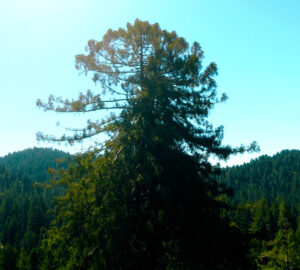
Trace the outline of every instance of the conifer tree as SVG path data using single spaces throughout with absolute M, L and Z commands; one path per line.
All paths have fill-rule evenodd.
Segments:
M 260 265 L 260 269 L 270 269 L 279 270 L 283 269 L 286 270 L 299 269 L 300 265 L 300 258 L 296 248 L 295 235 L 291 223 L 290 224 L 288 209 L 285 203 L 286 202 L 282 202 L 279 207 L 278 230 L 274 240 L 270 241 L 267 245 L 267 250 L 261 254 L 261 258 L 265 259 L 268 262 L 264 265 Z
M 94 74 L 93 80 L 101 87 L 102 94 L 94 94 L 89 91 L 74 101 L 50 96 L 48 102 L 37 101 L 37 105 L 44 109 L 59 112 L 79 112 L 112 111 L 105 119 L 89 120 L 86 127 L 70 130 L 74 133 L 64 135 L 59 138 L 38 133 L 38 139 L 72 143 L 106 133 L 109 137 L 91 153 L 78 157 L 69 170 L 61 170 L 58 182 L 53 184 L 67 187 L 66 194 L 59 199 L 55 210 L 56 217 L 42 244 L 47 253 L 46 257 L 53 257 L 54 270 L 63 264 L 70 269 L 249 269 L 245 267 L 247 248 L 243 242 L 243 238 L 235 228 L 229 228 L 227 221 L 220 218 L 220 212 L 224 205 L 217 197 L 227 191 L 214 181 L 218 169 L 210 164 L 209 159 L 212 155 L 225 160 L 232 154 L 258 149 L 255 143 L 248 147 L 241 146 L 236 148 L 222 145 L 223 127 L 214 129 L 206 118 L 214 105 L 225 100 L 227 95 L 217 98 L 215 76 L 218 70 L 214 62 L 203 68 L 203 52 L 197 41 L 191 46 L 175 33 L 160 29 L 159 25 L 137 20 L 133 25 L 128 23 L 126 29 L 108 30 L 101 41 L 89 40 L 87 48 L 89 54 L 76 56 L 76 67 Z M 64 255 L 60 253 L 62 249 L 66 251 Z
M 254 203 L 254 208 L 253 221 L 249 230 L 252 233 L 257 237 L 264 240 L 272 240 L 269 237 L 271 229 L 270 218 L 270 212 L 267 204 L 264 198 L 261 198 L 255 205 Z

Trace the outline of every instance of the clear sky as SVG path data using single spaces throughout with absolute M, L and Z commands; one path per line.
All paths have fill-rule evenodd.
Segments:
M 35 135 L 38 131 L 53 134 L 60 134 L 64 131 L 56 126 L 57 120 L 66 126 L 80 126 L 83 120 L 79 115 L 65 116 L 36 109 L 35 102 L 38 98 L 45 99 L 51 94 L 66 97 L 76 97 L 80 91 L 84 92 L 88 89 L 96 89 L 88 77 L 81 75 L 74 67 L 75 54 L 84 53 L 84 47 L 89 39 L 100 40 L 107 30 L 122 27 L 136 19 L 147 20 L 151 23 L 158 22 L 163 29 L 174 30 L 189 42 L 198 41 L 204 50 L 206 63 L 213 61 L 217 63 L 219 70 L 219 75 L 217 79 L 219 93 L 227 92 L 229 99 L 225 104 L 218 105 L 211 113 L 210 119 L 215 126 L 224 125 L 225 129 L 224 143 L 236 146 L 257 140 L 261 148 L 261 154 L 273 154 L 284 149 L 300 149 L 300 0 L 171 0 L 109 0 L 12 0 L 0 2 L 0 155 L 34 146 L 59 146 L 36 142 Z M 235 156 L 228 164 L 236 164 L 244 162 L 257 155 Z M 80 146 L 73 148 L 64 148 L 72 152 L 80 150 Z

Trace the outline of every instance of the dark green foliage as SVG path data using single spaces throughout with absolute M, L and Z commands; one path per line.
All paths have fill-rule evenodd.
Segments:
M 131 161 L 121 154 L 117 160 L 113 154 L 96 155 L 91 153 L 76 158 L 69 169 L 60 172 L 61 179 L 56 183 L 68 188 L 65 195 L 56 199 L 57 203 L 50 216 L 45 214 L 50 205 L 47 197 L 31 188 L 21 189 L 19 179 L 0 166 L 0 186 L 2 190 L 0 210 L 1 233 L 0 260 L 0 269 L 115 269 L 121 264 L 126 269 L 166 269 L 184 269 L 250 269 L 275 270 L 300 268 L 300 215 L 292 201 L 289 205 L 281 201 L 282 193 L 270 202 L 266 199 L 240 204 L 225 213 L 231 221 L 230 228 L 226 219 L 220 218 L 220 210 L 223 214 L 222 196 L 218 197 L 219 203 L 204 193 L 198 192 L 194 183 L 188 191 L 188 185 L 180 183 L 180 179 L 186 177 L 185 170 L 176 166 L 177 157 L 166 159 L 167 153 L 162 153 L 158 160 L 166 163 L 165 178 L 169 188 L 164 185 L 155 185 L 155 193 L 145 193 L 146 187 L 140 181 L 132 182 L 126 181 L 127 177 L 133 178 L 138 169 L 130 170 Z M 295 168 L 293 163 L 298 164 L 299 159 L 294 154 L 300 151 L 284 151 L 276 156 L 278 168 L 284 167 Z M 218 186 L 208 181 L 201 184 L 201 190 L 208 190 L 212 193 Z M 142 176 L 155 175 L 160 171 L 152 163 L 148 163 L 149 168 Z M 281 154 L 293 153 L 293 159 L 280 163 Z M 51 215 L 56 217 L 47 232 L 40 226 L 48 227 Z M 168 176 L 173 172 L 174 176 L 171 184 L 167 182 Z M 183 211 L 182 206 L 187 204 L 190 211 Z M 249 190 L 236 190 L 245 195 Z M 189 161 L 183 165 L 191 170 Z M 190 241 L 185 240 L 191 235 L 195 236 Z M 276 183 L 272 180 L 269 189 Z M 201 203 L 201 207 L 197 209 L 197 202 Z M 197 241 L 195 235 L 200 238 L 201 242 Z M 172 229 L 175 223 L 178 229 Z M 180 251 L 181 245 L 185 252 Z M 184 161 L 181 155 L 179 160 Z
M 219 177 L 219 181 L 233 188 L 234 192 L 234 197 L 228 200 L 234 207 L 231 218 L 238 228 L 245 232 L 249 232 L 252 238 L 250 242 L 251 248 L 250 256 L 255 260 L 259 269 L 300 269 L 300 264 L 299 257 L 300 251 L 299 247 L 300 236 L 297 232 L 297 218 L 300 214 L 299 210 L 300 200 L 300 150 L 285 150 L 271 157 L 267 156 L 262 156 L 254 160 L 247 164 L 230 168 L 226 168 L 223 175 Z
M 296 210 L 300 202 L 300 150 L 285 150 L 271 157 L 264 155 L 246 164 L 238 166 L 234 166 L 226 169 L 224 174 L 220 178 L 220 182 L 224 183 L 234 189 L 234 196 L 232 200 L 232 204 L 243 204 L 249 201 L 255 202 L 263 197 L 270 203 L 283 199 Z
M 276 234 L 272 238 L 268 240 L 263 240 L 260 238 L 255 238 L 256 242 L 256 246 L 253 249 L 259 269 L 271 269 L 278 270 L 285 269 L 289 270 L 294 269 L 299 269 L 300 267 L 299 246 L 296 245 L 299 240 L 295 234 L 295 230 L 293 225 L 291 221 L 291 214 L 285 202 L 280 202 L 279 209 Z M 266 227 L 265 232 L 269 231 Z
M 5 156 L 0 158 L 0 169 L 3 165 L 8 172 L 18 177 L 19 181 L 20 181 L 30 189 L 31 189 L 31 184 L 36 182 L 40 183 L 44 183 L 50 179 L 50 175 L 48 173 L 48 168 L 58 168 L 57 159 L 61 159 L 63 163 L 60 163 L 59 167 L 66 167 L 67 164 L 66 161 L 71 158 L 71 155 L 65 152 L 59 150 L 48 148 L 38 148 L 34 148 L 28 149 L 22 151 L 11 153 Z M 30 183 L 28 186 L 28 182 Z
M 300 235 L 297 232 L 297 226 L 300 214 L 299 210 L 300 196 L 300 150 L 285 150 L 271 157 L 267 156 L 262 156 L 255 160 L 243 165 L 225 169 L 224 173 L 219 179 L 220 182 L 232 187 L 234 191 L 234 197 L 228 200 L 234 207 L 231 218 L 238 228 L 245 232 L 249 232 L 252 239 L 250 243 L 251 247 L 250 256 L 256 261 L 258 269 L 300 269 L 300 263 L 299 258 L 300 250 L 299 239 Z
M 16 248 L 9 244 L 8 244 L 1 248 L 0 255 L 0 269 L 7 270 L 13 270 L 17 269 L 18 252 Z
M 35 257 L 31 253 L 39 243 L 41 234 L 41 228 L 47 227 L 50 221 L 47 211 L 53 204 L 53 201 L 51 193 L 40 188 L 34 188 L 34 182 L 46 183 L 49 179 L 48 170 L 48 165 L 57 168 L 67 165 L 65 162 L 56 165 L 56 159 L 60 158 L 64 159 L 70 157 L 70 155 L 60 151 L 50 149 L 34 148 L 10 154 L 0 159 L 0 241 L 2 249 L 0 253 L 0 269 L 35 269 L 30 267 L 30 260 Z

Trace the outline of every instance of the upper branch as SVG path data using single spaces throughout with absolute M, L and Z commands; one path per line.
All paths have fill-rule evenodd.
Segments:
M 126 102 L 128 102 L 128 98 L 123 98 L 108 100 L 101 100 L 100 95 L 94 95 L 89 91 L 84 95 L 80 94 L 78 99 L 69 101 L 68 99 L 64 100 L 60 97 L 56 98 L 54 96 L 50 95 L 48 99 L 48 102 L 44 103 L 39 99 L 37 100 L 36 105 L 41 108 L 42 108 L 46 111 L 65 112 L 69 112 L 73 113 L 76 112 L 80 112 L 85 113 L 99 110 L 124 109 L 126 108 Z M 111 106 L 107 106 L 107 103 L 115 103 Z

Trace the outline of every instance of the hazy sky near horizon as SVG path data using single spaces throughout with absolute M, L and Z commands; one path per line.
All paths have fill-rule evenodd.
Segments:
M 75 98 L 79 93 L 91 88 L 95 93 L 98 89 L 87 76 L 78 73 L 74 66 L 75 55 L 82 53 L 89 39 L 100 40 L 109 28 L 115 29 L 126 26 L 127 21 L 133 23 L 136 18 L 154 23 L 158 22 L 162 28 L 170 31 L 174 30 L 189 42 L 199 41 L 205 53 L 205 65 L 212 61 L 217 63 L 219 71 L 217 79 L 219 94 L 226 92 L 229 97 L 228 101 L 215 107 L 210 116 L 210 120 L 215 126 L 224 125 L 225 130 L 224 143 L 236 146 L 257 141 L 261 148 L 260 154 L 273 154 L 284 149 L 300 149 L 300 0 L 242 0 L 162 0 L 143 1 L 133 0 L 112 0 L 108 1 L 96 0 L 11 0 L 0 2 L 0 30 L 1 36 L 0 51 L 0 155 L 34 146 L 48 146 L 75 152 L 81 149 L 81 145 L 71 148 L 43 143 L 37 143 L 35 135 L 38 131 L 50 134 L 62 134 L 64 130 L 56 126 L 56 122 L 60 121 L 62 125 L 74 127 L 83 125 L 84 119 L 78 115 L 67 116 L 43 111 L 36 108 L 35 103 L 38 98 L 45 99 L 51 94 L 64 97 Z M 228 164 L 238 164 L 258 155 L 235 156 Z

